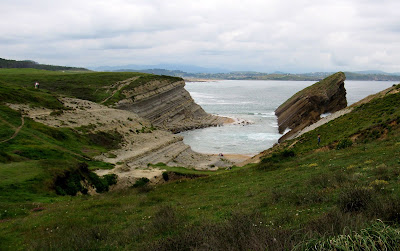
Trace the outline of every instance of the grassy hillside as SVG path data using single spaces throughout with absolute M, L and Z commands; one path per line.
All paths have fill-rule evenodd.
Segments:
M 88 71 L 87 69 L 83 68 L 72 67 L 62 66 L 49 65 L 41 64 L 38 63 L 30 60 L 16 61 L 18 60 L 9 60 L 1 58 L 0 59 L 0 68 L 27 68 L 40 69 L 54 71 Z
M 165 184 L 151 187 L 143 183 L 126 190 L 106 193 L 94 196 L 59 196 L 54 186 L 56 174 L 62 170 L 78 170 L 74 175 L 90 175 L 85 171 L 85 162 L 90 168 L 107 167 L 105 163 L 90 161 L 86 158 L 106 150 L 105 146 L 94 145 L 89 136 L 72 130 L 51 128 L 27 119 L 18 136 L 0 145 L 0 189 L 1 193 L 0 249 L 45 250 L 49 249 L 66 250 L 74 249 L 175 250 L 202 249 L 227 250 L 334 249 L 353 247 L 361 250 L 367 248 L 398 250 L 400 241 L 399 229 L 400 217 L 400 95 L 396 86 L 390 94 L 355 108 L 352 112 L 296 139 L 277 146 L 258 164 L 212 173 L 198 173 L 188 170 L 178 179 L 172 179 Z M 92 92 L 109 81 L 117 81 L 137 75 L 116 73 L 97 73 L 93 75 L 39 74 L 46 90 L 30 90 L 31 80 L 36 81 L 32 74 L 23 78 L 17 74 L 0 74 L 0 81 L 12 84 L 0 86 L 30 97 L 27 102 L 33 105 L 60 106 L 55 96 L 47 90 L 72 95 L 73 91 L 60 88 L 59 83 L 67 83 L 74 90 L 84 83 L 88 84 L 86 96 L 98 101 L 107 95 Z M 21 124 L 21 115 L 2 105 L 0 111 L 0 140 L 7 140 Z M 183 173 L 180 168 L 172 168 L 170 172 Z M 321 145 L 317 145 L 317 134 L 321 134 Z
M 108 98 L 113 93 L 116 98 L 113 99 L 114 102 L 124 98 L 120 90 L 116 93 L 114 93 L 118 87 L 115 83 L 131 78 L 135 78 L 129 85 L 124 87 L 124 89 L 130 89 L 154 80 L 173 82 L 182 80 L 181 78 L 166 76 L 160 76 L 142 73 L 126 72 L 121 73 L 105 72 L 66 73 L 32 69 L 0 69 L 0 84 L 5 83 L 16 85 L 20 87 L 24 87 L 29 89 L 34 87 L 35 82 L 40 82 L 40 89 L 51 91 L 52 93 L 75 97 L 96 102 L 100 102 Z
M 55 128 L 49 127 L 25 117 L 18 111 L 12 110 L 5 103 L 23 103 L 36 107 L 44 107 L 54 109 L 66 109 L 56 96 L 47 91 L 21 87 L 10 84 L 1 83 L 0 88 L 0 212 L 0 219 L 29 214 L 29 209 L 34 208 L 37 203 L 66 199 L 58 195 L 67 194 L 75 194 L 79 192 L 87 192 L 85 187 L 81 185 L 80 181 L 85 179 L 100 192 L 106 191 L 110 180 L 102 179 L 90 171 L 91 169 L 106 168 L 112 168 L 112 165 L 102 162 L 92 160 L 91 158 L 110 149 L 110 145 L 101 142 L 113 141 L 117 142 L 120 137 L 113 132 L 99 134 L 86 132 L 84 128 L 74 130 L 66 128 Z

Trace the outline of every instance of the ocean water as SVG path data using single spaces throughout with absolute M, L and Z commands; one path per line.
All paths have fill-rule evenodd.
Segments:
M 249 125 L 227 125 L 219 127 L 213 127 L 188 131 L 181 133 L 184 138 L 184 142 L 192 147 L 193 150 L 202 153 L 208 153 L 241 154 L 254 155 L 274 145 L 282 135 L 278 133 L 277 119 L 274 113 L 275 109 L 292 95 L 310 85 L 314 84 L 316 81 L 265 81 L 243 80 L 222 80 L 224 81 L 202 82 L 192 82 L 186 83 L 186 88 L 189 92 L 197 104 L 201 105 L 205 111 L 212 114 L 246 120 L 252 123 Z M 349 105 L 354 103 L 369 95 L 390 87 L 398 82 L 380 81 L 345 81 L 345 86 L 347 93 L 346 97 Z

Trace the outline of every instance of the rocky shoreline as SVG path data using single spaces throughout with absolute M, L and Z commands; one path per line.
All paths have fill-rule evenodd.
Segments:
M 122 136 L 122 141 L 117 149 L 108 152 L 95 157 L 95 159 L 114 164 L 115 168 L 111 170 L 101 170 L 95 171 L 100 175 L 111 173 L 118 175 L 118 183 L 116 188 L 128 186 L 141 177 L 148 177 L 154 183 L 159 182 L 161 174 L 164 170 L 156 168 L 149 168 L 149 163 L 156 164 L 161 162 L 171 166 L 176 166 L 211 171 L 229 167 L 236 163 L 241 162 L 247 156 L 226 156 L 222 157 L 214 154 L 203 154 L 195 152 L 187 145 L 183 143 L 183 137 L 173 134 L 181 131 L 214 126 L 222 126 L 229 123 L 239 124 L 247 122 L 240 120 L 208 114 L 198 105 L 194 101 L 184 87 L 184 81 L 179 81 L 174 83 L 155 81 L 146 84 L 137 89 L 124 94 L 127 98 L 120 101 L 116 104 L 109 106 L 75 98 L 60 97 L 60 100 L 67 109 L 59 111 L 42 108 L 35 108 L 20 104 L 16 105 L 8 104 L 11 108 L 21 111 L 23 115 L 36 121 L 52 127 L 87 128 L 88 132 L 94 133 L 99 132 L 116 132 Z

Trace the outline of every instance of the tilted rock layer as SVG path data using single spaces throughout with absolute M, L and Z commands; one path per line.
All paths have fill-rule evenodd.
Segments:
M 342 109 L 347 106 L 346 93 L 344 86 L 344 82 L 346 78 L 344 72 L 338 72 L 295 94 L 275 110 L 275 113 L 278 118 L 279 133 L 283 133 L 287 128 L 292 129 L 280 139 L 280 141 L 284 140 L 293 134 L 314 123 L 320 119 L 320 115 L 326 113 L 331 113 Z
M 198 105 L 194 101 L 184 87 L 186 83 L 182 80 L 177 82 L 159 81 L 152 81 L 122 93 L 127 97 L 116 104 L 116 108 L 131 111 L 151 121 L 153 125 L 173 132 L 178 132 L 191 129 L 221 125 L 229 119 L 208 114 Z

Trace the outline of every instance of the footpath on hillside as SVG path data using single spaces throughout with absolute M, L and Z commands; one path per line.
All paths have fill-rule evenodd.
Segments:
M 24 122 L 24 118 L 25 117 L 21 116 L 21 125 L 17 128 L 16 129 L 13 135 L 9 138 L 5 140 L 0 141 L 0 143 L 4 143 L 9 141 L 15 138 L 18 134 L 24 125 L 25 121 Z M 1 121 L 6 124 L 13 128 L 15 128 L 15 126 L 14 126 L 3 119 L 0 118 Z

